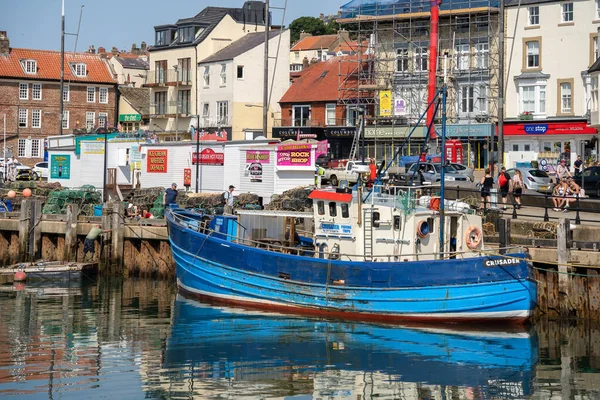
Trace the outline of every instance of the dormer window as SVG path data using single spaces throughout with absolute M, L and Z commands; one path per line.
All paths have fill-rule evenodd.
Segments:
M 167 31 L 157 31 L 155 37 L 155 45 L 158 46 L 162 46 L 167 45 L 169 44 L 167 40 L 168 36 L 167 35 Z
M 75 76 L 78 77 L 86 77 L 87 75 L 86 63 L 77 63 L 76 64 L 72 64 L 72 68 Z
M 195 28 L 193 27 L 182 27 L 184 28 L 179 28 L 178 31 L 179 43 L 189 43 L 193 41 L 195 37 Z
M 21 63 L 23 69 L 26 74 L 37 74 L 37 61 L 35 60 L 22 60 Z

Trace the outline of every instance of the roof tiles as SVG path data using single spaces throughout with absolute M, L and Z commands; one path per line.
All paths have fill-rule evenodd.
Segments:
M 11 48 L 9 55 L 0 55 L 0 77 L 46 80 L 60 80 L 60 74 L 61 56 L 60 52 L 44 50 L 36 50 L 16 48 Z M 65 53 L 65 72 L 64 79 L 74 82 L 87 82 L 117 84 L 109 70 L 107 63 L 96 54 L 82 53 Z M 73 63 L 85 63 L 87 72 L 86 77 L 76 77 L 69 65 Z M 25 60 L 35 60 L 37 63 L 37 73 L 33 74 L 27 74 L 20 63 Z
M 298 42 L 292 47 L 291 51 L 303 51 L 312 50 L 329 49 L 338 39 L 338 35 L 322 35 L 320 36 L 310 36 L 303 39 Z

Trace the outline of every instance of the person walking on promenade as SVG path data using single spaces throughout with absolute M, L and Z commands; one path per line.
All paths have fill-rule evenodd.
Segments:
M 234 199 L 233 192 L 235 188 L 233 185 L 230 185 L 227 191 L 223 193 L 223 197 L 225 201 L 224 212 L 224 214 L 233 215 L 233 211 Z
M 521 197 L 523 190 L 524 185 L 523 178 L 522 174 L 520 170 L 516 169 L 513 178 L 512 177 L 513 196 L 516 203 L 516 208 L 520 209 L 521 207 Z
M 485 209 L 487 205 L 491 202 L 491 189 L 493 188 L 494 180 L 492 176 L 491 177 L 491 172 L 489 168 L 485 168 L 485 176 L 481 179 L 480 183 L 481 189 L 481 208 Z
M 502 167 L 498 177 L 498 183 L 500 190 L 503 205 L 503 209 L 506 210 L 507 208 L 506 204 L 511 182 L 511 176 L 506 172 L 506 168 Z

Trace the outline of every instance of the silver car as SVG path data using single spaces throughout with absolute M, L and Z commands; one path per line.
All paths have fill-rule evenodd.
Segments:
M 441 181 L 441 165 L 427 162 L 418 164 L 416 163 L 409 167 L 404 174 L 401 174 L 401 178 L 405 183 L 414 182 L 418 182 L 420 178 L 418 173 L 416 173 L 417 167 L 421 170 L 424 182 L 428 182 L 433 183 Z M 470 178 L 461 171 L 457 171 L 452 165 L 447 165 L 444 167 L 445 171 L 445 182 L 469 182 Z
M 546 193 L 551 193 L 553 189 L 554 184 L 550 176 L 545 171 L 534 168 L 528 167 L 529 168 L 522 167 L 514 168 L 506 170 L 512 179 L 517 169 L 521 172 L 526 189 Z
M 462 164 L 453 163 L 449 164 L 460 173 L 463 175 L 465 175 L 469 178 L 471 182 L 474 182 L 474 172 L 472 168 Z

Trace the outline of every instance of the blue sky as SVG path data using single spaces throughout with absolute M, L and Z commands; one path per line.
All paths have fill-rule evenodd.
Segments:
M 174 23 L 179 19 L 193 16 L 207 6 L 241 7 L 245 0 L 65 0 L 66 33 L 76 33 L 81 5 L 85 5 L 83 15 L 79 39 L 77 45 L 77 51 L 85 51 L 92 43 L 97 49 L 100 45 L 108 49 L 114 46 L 120 49 L 128 50 L 134 42 L 138 45 L 144 40 L 150 45 L 154 40 L 153 26 L 163 24 Z M 6 30 L 10 39 L 11 47 L 60 50 L 61 0 L 0 0 L 2 11 L 0 15 L 0 30 Z M 334 15 L 347 0 L 288 0 L 285 21 L 286 26 L 295 19 L 301 16 L 317 16 L 321 13 Z M 73 51 L 75 43 L 75 36 L 67 36 L 65 42 L 66 50 Z M 281 10 L 273 10 L 273 24 L 281 24 L 282 14 Z M 283 7 L 285 0 L 270 0 L 271 7 Z

